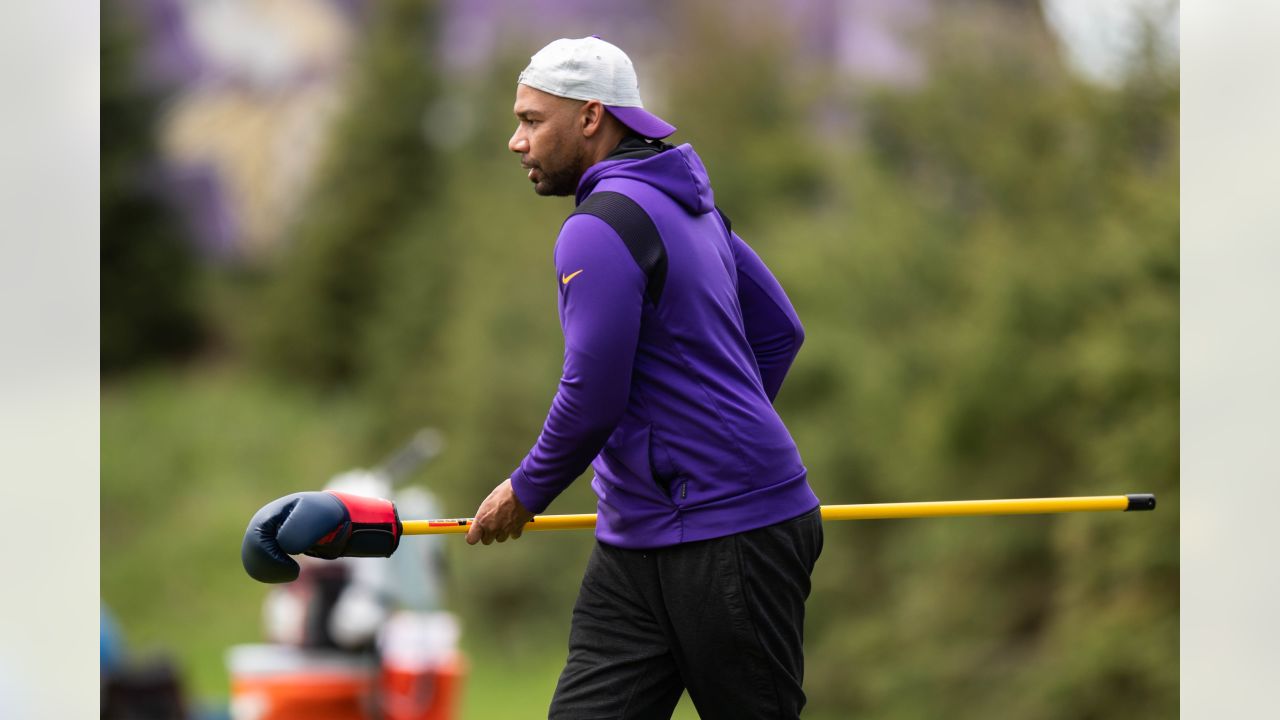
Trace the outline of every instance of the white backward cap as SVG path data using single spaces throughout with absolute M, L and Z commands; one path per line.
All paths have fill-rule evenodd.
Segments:
M 549 44 L 532 56 L 529 64 L 519 76 L 518 83 L 561 97 L 585 101 L 598 100 L 622 123 L 645 138 L 663 138 L 675 132 L 676 128 L 643 108 L 634 67 L 628 56 L 619 48 L 594 36 L 577 39 L 559 39 Z

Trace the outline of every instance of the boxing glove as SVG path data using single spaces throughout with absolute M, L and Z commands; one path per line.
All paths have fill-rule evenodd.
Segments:
M 289 582 L 297 578 L 300 566 L 288 555 L 300 553 L 326 559 L 345 557 L 389 557 L 398 546 L 402 528 L 395 506 L 392 501 L 331 491 L 323 492 L 300 492 L 276 500 L 261 508 L 250 521 L 242 543 L 242 562 L 250 577 L 265 583 Z

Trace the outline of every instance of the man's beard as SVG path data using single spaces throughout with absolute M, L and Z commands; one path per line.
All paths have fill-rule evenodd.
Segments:
M 567 162 L 553 173 L 540 166 L 538 170 L 542 177 L 541 181 L 535 184 L 534 189 L 539 196 L 570 196 L 576 193 L 577 185 L 585 171 L 584 165 L 584 156 L 580 154 L 571 162 Z

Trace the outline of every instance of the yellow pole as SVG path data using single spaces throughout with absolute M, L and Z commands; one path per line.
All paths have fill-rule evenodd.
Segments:
M 822 519 L 827 520 L 855 520 L 1029 514 L 1105 511 L 1143 511 L 1154 510 L 1156 503 L 1154 495 L 1145 494 L 1106 496 L 923 502 L 822 506 Z M 574 515 L 548 515 L 536 517 L 525 526 L 524 531 L 587 529 L 596 527 L 596 514 L 578 514 Z M 411 520 L 402 522 L 404 535 L 454 534 L 465 533 L 472 522 L 471 518 L 438 520 Z
M 402 521 L 402 535 L 456 534 L 466 533 L 473 519 L 468 517 L 457 519 L 431 520 L 416 520 Z M 596 524 L 596 514 L 577 514 L 575 515 L 551 515 L 537 516 L 525 525 L 524 531 L 586 529 L 593 529 Z

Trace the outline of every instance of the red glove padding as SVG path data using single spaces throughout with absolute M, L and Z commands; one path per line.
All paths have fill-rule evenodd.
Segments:
M 266 583 L 290 582 L 298 577 L 299 565 L 288 555 L 300 553 L 326 559 L 345 557 L 388 557 L 396 550 L 403 529 L 394 504 L 387 500 L 331 491 L 296 493 L 273 501 L 257 512 L 246 530 L 242 545 L 242 563 L 251 577 Z

